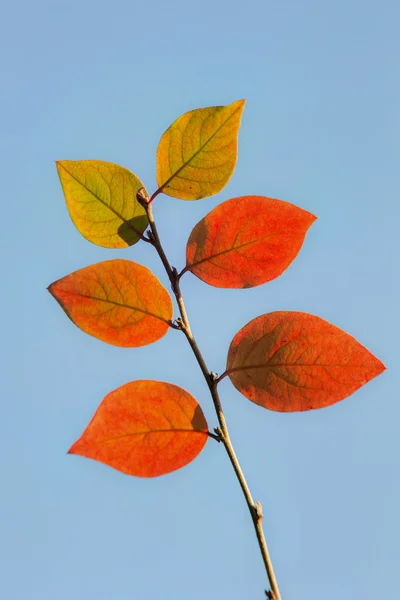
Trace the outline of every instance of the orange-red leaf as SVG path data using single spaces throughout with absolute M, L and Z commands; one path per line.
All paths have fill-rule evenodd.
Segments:
M 173 308 L 170 295 L 148 268 L 128 260 L 114 259 L 95 264 L 76 271 L 50 285 L 48 289 L 74 323 L 85 332 L 109 344 L 126 347 L 137 347 L 152 343 L 164 336 L 168 329 L 173 312 Z
M 182 115 L 166 130 L 160 141 L 157 152 L 157 181 L 159 188 L 157 193 L 162 192 L 168 195 L 185 200 L 197 200 L 218 193 L 228 182 L 233 172 L 237 158 L 237 140 L 241 117 L 244 108 L 245 100 L 239 100 L 228 106 L 217 106 L 193 110 Z
M 236 334 L 229 348 L 226 371 L 235 387 L 250 400 L 269 409 L 282 412 L 302 411 L 326 407 L 346 398 L 366 383 L 384 371 L 385 366 L 352 336 L 326 321 L 316 316 L 300 312 L 279 311 L 262 315 L 251 321 Z
M 276 278 L 284 272 L 298 254 L 303 243 L 307 231 L 316 218 L 314 215 L 290 203 L 261 196 L 244 196 L 225 201 L 214 209 L 195 226 L 188 240 L 186 255 L 186 268 L 206 283 L 219 288 L 247 288 L 260 285 Z
M 198 402 L 185 390 L 175 385 L 163 382 L 141 380 L 128 383 L 108 394 L 103 400 L 85 431 L 69 450 L 70 454 L 76 454 L 99 461 L 127 474 L 142 477 L 153 477 L 165 474 L 187 465 L 200 453 L 207 441 L 207 423 Z
M 138 191 L 143 185 L 135 174 L 121 166 L 108 162 L 91 160 L 77 161 L 67 161 L 56 161 L 57 169 L 64 193 L 69 213 L 73 222 L 82 235 L 88 240 L 97 245 L 109 248 L 122 248 L 136 244 L 148 224 L 148 220 L 144 209 L 137 200 L 136 195 Z

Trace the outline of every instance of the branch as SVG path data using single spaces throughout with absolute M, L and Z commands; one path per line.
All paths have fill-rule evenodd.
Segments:
M 281 600 L 280 594 L 264 534 L 262 523 L 263 516 L 260 502 L 255 503 L 236 455 L 231 441 L 220 398 L 217 389 L 218 382 L 227 374 L 225 373 L 218 379 L 215 373 L 209 371 L 191 330 L 190 324 L 181 292 L 179 280 L 183 272 L 179 274 L 175 268 L 170 265 L 161 243 L 153 216 L 151 201 L 157 193 L 150 199 L 141 187 L 136 197 L 146 211 L 150 227 L 149 241 L 153 244 L 163 264 L 170 281 L 172 290 L 176 299 L 181 317 L 177 322 L 180 328 L 186 337 L 206 381 L 213 401 L 219 424 L 219 428 L 215 430 L 217 438 L 223 443 L 242 490 L 251 515 L 257 538 L 272 591 L 266 591 L 266 596 L 272 600 Z

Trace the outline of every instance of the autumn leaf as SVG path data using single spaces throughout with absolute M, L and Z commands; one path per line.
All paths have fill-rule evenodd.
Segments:
M 76 454 L 99 461 L 127 474 L 142 477 L 153 477 L 169 473 L 188 464 L 200 453 L 207 441 L 208 426 L 200 406 L 194 398 L 185 390 L 175 385 L 163 382 L 143 380 L 128 383 L 111 392 L 103 400 L 85 431 L 69 450 L 69 454 Z
M 148 268 L 128 260 L 116 259 L 98 263 L 76 271 L 50 285 L 48 289 L 58 302 L 71 320 L 83 331 L 109 344 L 125 347 L 137 347 L 152 343 L 164 336 L 169 327 L 173 312 L 172 302 L 170 295 Z
M 199 278 L 210 285 L 221 288 L 248 288 L 260 285 L 276 278 L 286 270 L 299 252 L 307 232 L 316 217 L 310 213 L 287 202 L 260 196 L 244 196 L 225 201 L 214 209 L 194 227 L 187 244 L 185 271 L 190 271 Z
M 245 100 L 239 100 L 228 106 L 218 106 L 192 110 L 179 117 L 165 132 L 160 141 L 157 152 L 157 182 L 159 187 L 155 195 L 161 192 L 183 200 L 197 200 L 218 193 L 228 182 L 233 172 L 237 158 L 237 140 L 241 117 L 244 108 Z
M 81 234 L 89 241 L 100 246 L 110 248 L 123 248 L 135 244 L 148 225 L 148 220 L 144 209 L 136 199 L 136 194 L 143 184 L 132 172 L 118 165 L 102 161 L 86 160 L 84 161 L 57 161 L 56 165 L 71 219 Z
M 352 336 L 319 317 L 301 312 L 279 311 L 262 315 L 251 321 L 236 334 L 229 348 L 226 373 L 235 387 L 250 400 L 268 409 L 283 412 L 303 411 L 325 407 L 344 399 L 385 370 L 385 366 Z

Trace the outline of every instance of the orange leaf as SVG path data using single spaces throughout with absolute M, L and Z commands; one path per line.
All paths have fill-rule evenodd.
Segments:
M 187 391 L 175 385 L 163 382 L 141 380 L 128 383 L 111 392 L 103 400 L 85 431 L 69 450 L 69 454 L 76 454 L 99 461 L 127 474 L 142 477 L 153 477 L 169 473 L 188 464 L 200 453 L 207 441 L 208 426 L 199 404 Z
M 164 336 L 168 329 L 173 312 L 172 301 L 167 291 L 149 269 L 139 264 L 123 259 L 114 259 L 95 264 L 76 271 L 51 284 L 48 289 L 64 310 L 69 318 L 83 331 L 109 344 L 126 347 L 137 347 L 152 343 Z
M 284 272 L 298 254 L 303 243 L 307 231 L 316 218 L 310 213 L 287 202 L 260 196 L 245 196 L 225 201 L 213 210 L 195 226 L 188 240 L 186 256 L 187 263 L 185 268 L 210 285 L 221 288 L 248 288 L 257 286 L 276 278 Z
M 159 188 L 154 196 L 161 192 L 171 196 L 185 200 L 197 200 L 218 193 L 228 182 L 233 172 L 237 158 L 237 140 L 241 117 L 244 108 L 245 100 L 239 100 L 228 106 L 218 106 L 192 110 L 179 117 L 165 132 L 160 141 L 157 152 L 157 181 Z
M 139 179 L 130 171 L 118 165 L 102 161 L 86 160 L 84 161 L 58 161 L 56 164 L 71 219 L 81 234 L 92 243 L 106 248 L 124 248 L 137 242 L 149 223 L 144 209 L 136 199 L 136 194 L 143 185 Z
M 229 348 L 226 373 L 236 388 L 250 400 L 268 409 L 283 412 L 301 411 L 326 407 L 345 398 L 385 370 L 385 366 L 352 336 L 326 321 L 316 316 L 300 312 L 279 311 L 262 315 L 251 321 L 236 334 Z

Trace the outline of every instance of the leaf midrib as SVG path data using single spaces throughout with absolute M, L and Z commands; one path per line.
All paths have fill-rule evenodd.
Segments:
M 135 311 L 137 311 L 152 317 L 160 320 L 168 324 L 169 324 L 170 320 L 168 320 L 155 314 L 145 310 L 138 307 L 134 307 L 124 304 L 118 302 L 113 300 L 97 298 L 92 296 L 80 293 L 72 292 L 66 290 L 62 290 L 63 294 L 67 294 L 75 296 L 78 296 L 100 302 L 106 302 L 114 305 L 120 307 Z
M 338 363 L 336 364 L 321 364 L 299 363 L 287 363 L 269 364 L 263 363 L 265 364 L 235 367 L 226 370 L 225 374 L 229 376 L 229 375 L 234 372 L 246 370 L 264 368 L 287 367 L 293 368 L 294 367 L 311 367 L 309 368 L 318 367 L 322 368 L 331 367 L 339 367 L 343 368 L 347 367 L 354 368 L 366 368 L 375 369 L 374 365 L 367 365 L 357 364 L 359 365 L 343 364 Z
M 154 434 L 187 432 L 197 434 L 202 434 L 208 436 L 208 431 L 205 431 L 193 429 L 182 429 L 164 429 L 145 431 L 139 431 L 131 433 L 122 434 L 118 436 L 112 437 L 98 441 L 99 444 L 109 441 L 113 441 L 122 438 L 127 437 L 131 437 L 137 435 L 147 435 Z
M 285 232 L 290 231 L 291 228 L 286 228 L 266 235 L 258 239 L 252 240 L 239 245 L 234 247 L 229 248 L 220 252 L 215 253 L 205 258 L 187 265 L 187 269 L 189 270 L 193 267 L 195 267 L 204 262 L 210 261 L 217 257 L 227 253 L 236 251 L 254 243 L 260 242 L 268 238 Z

